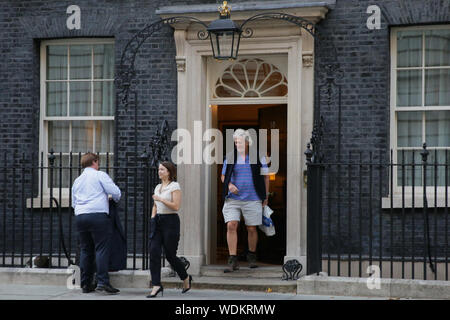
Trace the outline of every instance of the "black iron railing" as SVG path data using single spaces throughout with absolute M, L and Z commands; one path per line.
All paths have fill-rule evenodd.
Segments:
M 44 257 L 47 265 L 56 268 L 67 267 L 69 263 L 78 263 L 79 250 L 73 208 L 71 207 L 72 197 L 70 190 L 73 182 L 82 171 L 80 162 L 81 153 L 56 154 L 52 152 L 47 155 L 41 153 L 39 159 L 27 159 L 25 155 L 11 154 L 4 154 L 0 168 L 0 236 L 0 267 L 29 267 L 34 257 Z M 100 169 L 110 174 L 123 193 L 117 208 L 127 237 L 128 269 L 149 269 L 148 224 L 153 204 L 152 193 L 159 180 L 156 167 L 150 165 L 149 156 L 144 154 L 141 161 L 132 166 L 122 166 L 114 163 L 112 154 L 100 154 Z
M 428 150 L 425 143 L 422 150 L 410 151 L 409 159 L 406 151 L 398 151 L 396 163 L 393 152 L 351 152 L 341 155 L 340 161 L 314 161 L 314 152 L 309 145 L 306 153 L 308 170 L 308 255 L 307 274 L 325 272 L 332 276 L 367 277 L 367 267 L 378 266 L 381 277 L 419 279 L 449 280 L 449 266 L 448 261 L 449 251 L 448 240 L 450 231 L 448 223 L 449 218 L 448 205 L 450 174 L 450 151 Z

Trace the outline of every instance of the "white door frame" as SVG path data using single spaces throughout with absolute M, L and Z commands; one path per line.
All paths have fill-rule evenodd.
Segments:
M 293 33 L 291 28 L 284 29 L 280 28 L 281 35 L 274 37 L 273 30 L 267 33 L 263 31 L 259 34 L 271 34 L 266 37 L 257 37 L 242 39 L 239 51 L 240 55 L 254 55 L 282 54 L 287 55 L 288 68 L 287 128 L 288 132 L 287 143 L 287 237 L 285 261 L 296 258 L 304 267 L 302 273 L 306 272 L 306 188 L 303 182 L 303 175 L 306 168 L 304 152 L 313 127 L 314 75 L 313 60 L 314 41 L 312 36 L 298 28 Z M 200 164 L 179 164 L 178 169 L 178 178 L 183 190 L 183 205 L 180 211 L 181 225 L 181 235 L 179 253 L 191 262 L 191 273 L 199 275 L 201 266 L 209 263 L 213 248 L 210 245 L 216 222 L 212 218 L 213 199 L 217 196 L 212 190 L 212 166 Z M 187 129 L 194 138 L 194 121 L 202 121 L 204 130 L 212 126 L 211 111 L 209 107 L 209 88 L 207 68 L 207 57 L 211 57 L 212 53 L 209 41 L 195 39 L 194 32 L 184 28 L 176 29 L 174 34 L 177 52 L 178 80 L 178 128 Z M 193 160 L 202 158 L 201 149 L 193 150 Z M 202 137 L 203 131 L 197 135 Z M 216 213 L 214 208 L 214 218 Z

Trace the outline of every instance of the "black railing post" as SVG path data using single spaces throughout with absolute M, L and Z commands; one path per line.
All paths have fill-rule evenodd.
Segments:
M 30 212 L 29 210 L 30 216 L 30 238 L 29 243 L 30 247 L 29 252 L 30 267 L 32 267 L 33 250 L 34 236 L 34 200 L 34 189 L 33 191 L 34 185 L 34 165 L 35 161 L 34 157 L 34 153 L 31 153 L 31 157 L 30 176 Z
M 444 253 L 445 251 L 445 280 L 448 281 L 449 279 L 448 257 L 449 252 L 448 247 L 448 237 L 449 233 L 448 220 L 448 191 L 449 183 L 448 179 L 449 175 L 448 167 L 449 165 L 448 150 L 445 150 L 445 213 L 445 248 Z
M 412 248 L 411 252 L 412 252 L 411 262 L 412 268 L 411 272 L 412 274 L 412 279 L 415 279 L 415 152 L 413 149 L 412 154 L 412 192 L 412 215 L 411 213 L 412 219 Z
M 428 251 L 428 255 L 430 267 L 433 273 L 436 273 L 432 262 L 430 244 L 429 223 L 428 212 L 427 189 L 427 160 L 429 153 L 426 147 L 426 143 L 423 143 L 423 149 L 421 153 L 422 158 L 423 172 L 423 208 L 424 230 L 424 271 L 424 280 L 428 279 L 427 278 L 426 261 L 426 254 Z
M 369 266 L 373 265 L 372 264 L 373 256 L 373 215 L 372 211 L 373 199 L 373 155 L 372 151 L 370 151 L 369 156 L 369 167 L 368 165 L 369 173 L 369 196 L 368 200 L 369 212 Z
M 394 207 L 393 203 L 394 197 L 394 166 L 393 151 L 391 148 L 390 155 L 390 166 L 389 164 L 390 172 L 390 176 L 389 174 L 390 180 L 390 194 L 391 192 L 390 201 L 390 246 L 391 250 L 390 259 L 390 277 L 393 278 L 394 266 L 393 255 L 394 249 L 393 251 L 394 245 L 393 235 L 394 231 L 394 213 L 393 209 Z
M 347 175 L 348 173 L 347 195 L 348 199 L 348 242 L 351 248 L 352 240 L 352 209 L 351 192 L 352 186 L 351 181 L 352 183 L 351 162 L 351 151 L 349 151 L 348 164 L 347 168 L 348 170 Z M 349 247 L 348 252 L 348 277 L 351 277 L 351 272 L 352 260 L 351 255 L 352 251 Z
M 319 166 L 312 162 L 313 152 L 311 146 L 308 142 L 306 153 L 305 151 L 307 166 L 307 275 L 321 272 L 321 251 L 320 253 L 321 229 L 321 208 L 320 204 L 321 200 L 321 196 L 319 188 L 319 178 L 320 178 L 318 170 L 320 170 Z
M 50 184 L 49 182 L 50 195 L 49 204 L 50 210 L 49 214 L 50 224 L 50 228 L 49 255 L 49 260 L 50 266 L 52 265 L 53 245 L 53 191 L 53 182 L 54 164 L 56 157 L 54 154 L 54 150 L 52 148 L 50 151 L 50 155 L 48 156 L 49 164 L 49 178 Z
M 149 155 L 146 149 L 144 149 L 144 153 L 140 157 L 141 163 L 143 163 L 143 206 L 143 235 L 142 243 L 143 247 L 142 252 L 142 269 L 144 270 L 148 269 L 147 261 L 148 253 L 148 218 L 149 202 L 149 197 L 152 193 L 149 188 Z
M 438 203 L 437 205 L 438 193 L 437 194 L 438 186 L 438 163 L 437 165 L 438 157 L 438 153 L 436 149 L 434 151 L 434 205 L 434 256 L 434 265 L 437 266 L 437 249 L 438 245 L 437 240 L 438 231 L 437 222 L 438 213 L 437 211 Z M 437 272 L 434 272 L 434 276 L 435 276 L 434 280 L 437 280 Z
M 3 230 L 2 234 L 3 248 L 2 256 L 3 260 L 2 262 L 2 266 L 6 266 L 6 249 L 7 251 L 6 242 L 7 242 L 6 235 L 7 234 L 6 229 L 6 218 L 7 214 L 6 211 L 7 191 L 7 154 L 8 153 L 4 152 L 3 157 L 3 167 L 2 165 L 3 171 L 3 194 L 1 195 L 3 204 Z
M 362 242 L 363 228 L 363 213 L 362 208 L 363 196 L 362 198 L 363 191 L 362 187 L 363 185 L 362 180 L 363 170 L 362 153 L 360 150 L 359 155 L 359 169 L 358 173 L 359 177 L 359 187 L 358 196 L 359 194 L 358 206 L 359 228 L 358 227 L 359 241 L 359 277 L 362 277 L 362 258 L 363 246 Z
M 59 154 L 59 158 L 58 179 L 58 184 L 59 182 L 58 191 L 59 191 L 57 212 L 58 216 L 58 220 L 60 228 L 59 230 L 60 238 L 58 242 L 58 267 L 61 267 L 61 245 L 63 241 L 62 213 L 61 209 L 62 201 L 62 179 L 63 161 L 62 152 L 60 152 Z
M 17 160 L 17 156 L 16 151 L 14 151 L 13 156 L 12 175 L 12 207 L 12 233 L 11 231 L 12 239 L 12 243 L 11 262 L 12 260 L 11 266 L 14 267 L 15 265 L 15 258 L 16 252 L 15 254 L 16 246 L 16 214 L 16 166 L 15 164 Z
M 405 150 L 402 150 L 402 161 L 401 165 L 402 177 L 402 201 L 401 222 L 401 240 L 402 238 L 401 245 L 402 250 L 401 261 L 402 279 L 406 278 L 405 277 L 405 189 L 406 181 L 405 160 Z
M 379 207 L 378 213 L 379 217 L 379 230 L 378 228 L 379 236 L 379 261 L 380 273 L 380 277 L 383 277 L 383 226 L 382 205 L 382 196 L 383 198 L 382 189 L 382 181 L 383 161 L 382 163 L 383 155 L 381 148 L 379 151 L 379 174 L 378 178 L 379 190 L 378 196 L 379 194 L 379 199 L 378 203 Z
M 39 256 L 42 256 L 43 252 L 43 215 L 44 217 L 43 208 L 43 200 L 44 170 L 44 153 L 41 151 L 40 165 L 39 169 L 40 175 L 40 187 L 39 191 L 40 195 L 40 206 L 39 227 L 40 233 L 39 252 Z
M 72 193 L 71 189 L 72 183 L 72 173 L 73 175 L 72 168 L 73 164 L 72 157 L 72 151 L 70 151 L 69 156 L 69 179 L 68 183 L 69 191 L 69 209 L 68 213 L 69 221 L 69 226 L 68 228 L 69 232 L 68 251 L 69 257 L 71 257 L 72 249 L 72 215 L 74 214 L 74 210 L 72 206 Z
M 26 171 L 25 166 L 25 153 L 22 153 L 21 165 L 22 169 L 21 182 L 21 196 L 22 218 L 22 223 L 21 230 L 22 228 L 21 255 L 21 262 L 20 264 L 22 268 L 24 266 L 25 246 L 25 209 L 26 205 L 25 194 L 25 175 Z

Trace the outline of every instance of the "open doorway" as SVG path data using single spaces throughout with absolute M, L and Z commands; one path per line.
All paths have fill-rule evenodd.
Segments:
M 258 261 L 262 263 L 281 265 L 286 254 L 286 182 L 287 160 L 287 104 L 279 105 L 221 105 L 217 107 L 217 128 L 222 132 L 224 139 L 224 147 L 226 144 L 226 130 L 239 128 L 246 129 L 267 129 L 268 135 L 268 151 L 270 157 L 270 129 L 278 129 L 280 138 L 279 151 L 280 166 L 277 174 L 270 176 L 269 197 L 269 206 L 274 212 L 271 217 L 275 225 L 276 233 L 274 236 L 268 237 L 258 229 L 258 242 L 257 251 Z M 222 193 L 222 184 L 220 180 L 222 165 L 217 165 L 217 240 L 216 263 L 221 264 L 225 264 L 228 257 L 228 249 L 226 237 L 226 225 L 223 218 L 222 210 L 223 206 Z M 247 232 L 242 218 L 238 231 L 238 254 L 242 260 L 245 256 L 248 244 L 247 239 Z

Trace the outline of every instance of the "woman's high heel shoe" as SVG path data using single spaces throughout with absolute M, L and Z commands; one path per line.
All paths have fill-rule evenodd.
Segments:
M 192 276 L 190 274 L 189 276 L 189 287 L 187 288 L 183 288 L 182 292 L 183 294 L 190 290 L 192 286 L 191 284 L 192 280 Z
M 160 288 L 153 294 L 148 295 L 145 297 L 149 298 L 153 298 L 158 297 L 156 296 L 160 293 L 158 292 L 161 292 L 161 296 L 163 296 L 163 288 L 161 285 Z

